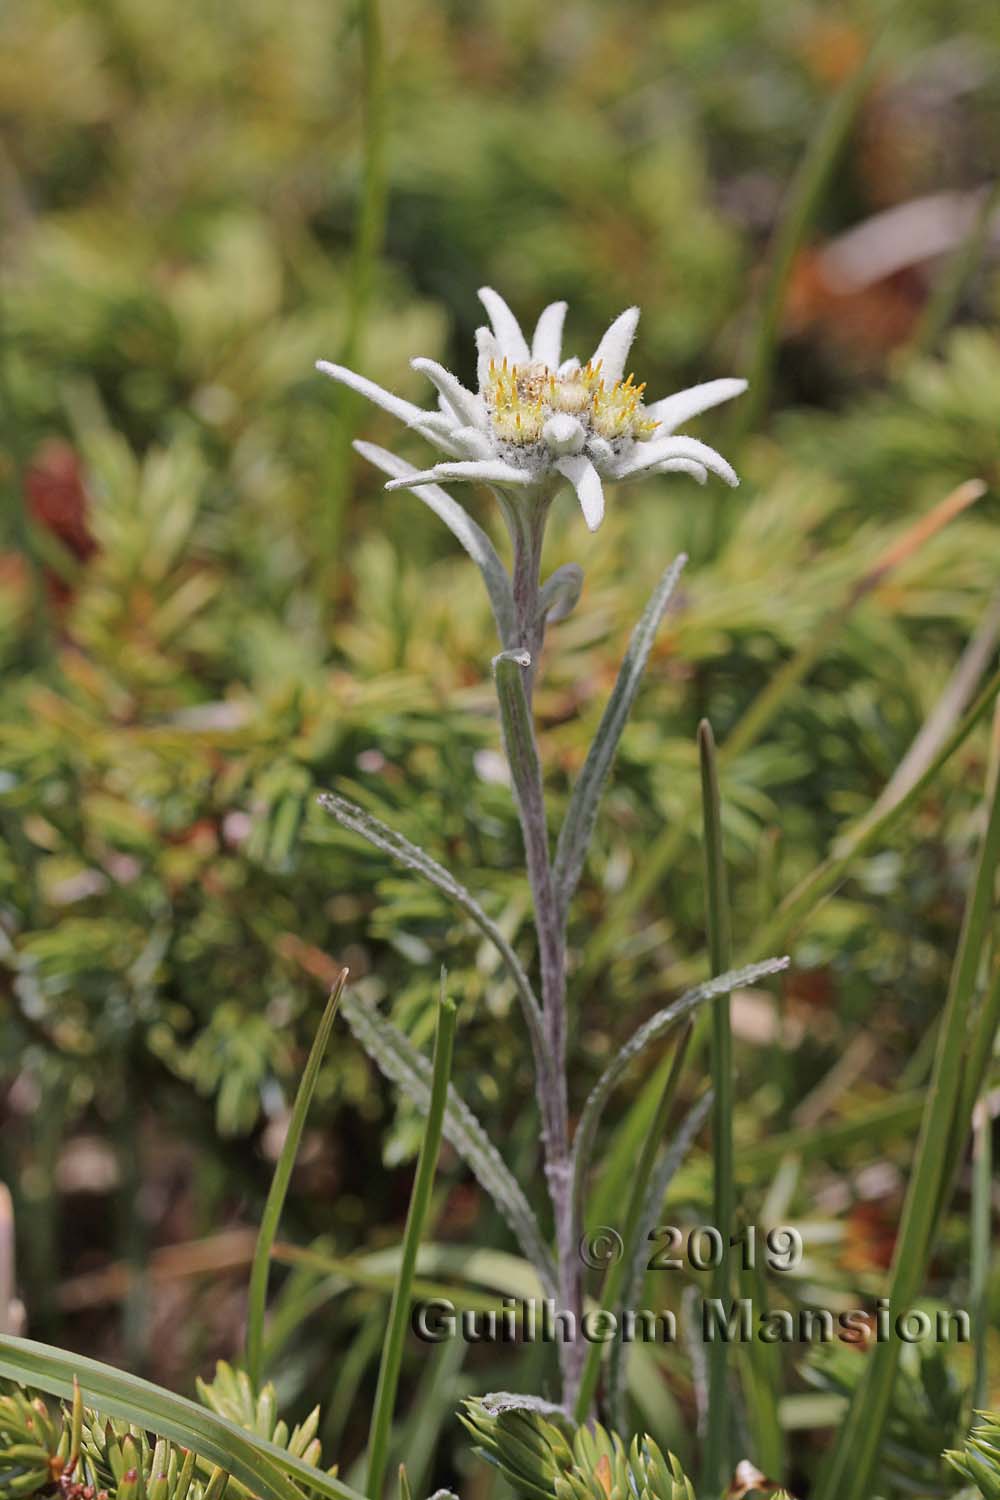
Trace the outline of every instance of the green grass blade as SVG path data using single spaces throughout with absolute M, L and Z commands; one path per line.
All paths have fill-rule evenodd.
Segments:
M 737 1356 L 755 1463 L 771 1478 L 784 1476 L 787 1461 L 785 1439 L 780 1414 L 780 1399 L 782 1388 L 782 1346 L 752 1339 L 737 1350 Z M 767 1280 L 760 1266 L 744 1266 L 739 1269 L 739 1295 L 750 1300 L 756 1312 L 765 1314 L 769 1304 Z
M 974 1120 L 971 1220 L 970 1310 L 975 1342 L 971 1405 L 974 1411 L 984 1409 L 989 1397 L 988 1348 L 990 1326 L 989 1311 L 989 1275 L 991 1258 L 993 1169 L 992 1133 L 993 1121 L 988 1101 L 980 1100 Z
M 361 0 L 358 9 L 361 45 L 364 172 L 354 238 L 347 329 L 340 355 L 340 363 L 353 367 L 360 356 L 371 299 L 374 271 L 383 246 L 387 195 L 386 175 L 387 101 L 385 57 L 379 0 Z M 338 556 L 350 467 L 352 440 L 361 399 L 346 386 L 339 391 L 333 426 L 328 477 L 329 493 L 326 545 L 331 560 Z
M 588 1224 L 609 1224 L 617 1213 L 625 1195 L 632 1171 L 659 1100 L 672 1060 L 668 1051 L 644 1080 L 639 1083 L 620 1121 L 609 1129 L 608 1139 L 595 1180 L 588 1184 L 586 1207 Z
M 962 1094 L 969 1012 L 984 944 L 993 913 L 994 884 L 1000 849 L 1000 777 L 990 796 L 990 808 L 973 887 L 966 907 L 942 1023 L 935 1063 L 893 1259 L 889 1296 L 891 1318 L 908 1309 L 920 1290 L 947 1196 L 942 1190 L 947 1179 L 948 1153 L 941 1146 L 959 1133 L 963 1138 L 971 1122 Z M 867 1500 L 880 1449 L 900 1353 L 900 1342 L 894 1339 L 875 1346 L 823 1474 L 816 1500 Z
M 450 1287 L 476 1288 L 518 1298 L 540 1298 L 546 1293 L 543 1284 L 529 1261 L 512 1253 L 491 1249 L 477 1249 L 463 1245 L 429 1242 L 421 1245 L 417 1262 L 417 1275 L 424 1278 L 427 1285 L 447 1282 Z M 279 1243 L 274 1250 L 274 1260 L 311 1269 L 332 1279 L 390 1293 L 398 1276 L 402 1250 L 400 1245 L 348 1257 L 335 1257 L 321 1246 L 299 1247 Z
M 897 801 L 875 816 L 868 816 L 838 840 L 833 853 L 806 877 L 788 896 L 774 919 L 755 936 L 752 953 L 768 951 L 772 945 L 783 945 L 794 935 L 823 899 L 839 885 L 856 859 L 892 831 L 910 808 L 916 804 L 944 766 L 990 709 L 1000 691 L 1000 670 L 991 678 L 971 707 L 922 774 Z
M 249 1283 L 246 1342 L 246 1366 L 248 1375 L 255 1391 L 260 1389 L 264 1324 L 271 1253 L 275 1240 L 297 1152 L 347 974 L 347 969 L 341 971 L 333 987 L 317 1032 L 297 1091 L 287 1132 L 273 1175 L 259 1230 Z
M 628 1268 L 635 1256 L 643 1208 L 646 1201 L 651 1174 L 664 1134 L 690 1044 L 692 1023 L 689 1019 L 678 1040 L 673 1061 L 633 1176 L 622 1230 L 623 1254 L 608 1270 L 602 1290 L 601 1308 L 611 1313 L 617 1308 Z M 589 1418 L 598 1382 L 604 1345 L 598 1341 L 591 1341 L 588 1346 L 574 1411 L 576 1423 L 583 1423 Z
M 275 1247 L 274 1260 L 284 1263 L 312 1268 L 326 1272 L 330 1297 L 336 1295 L 334 1288 L 338 1281 L 342 1289 L 358 1288 L 388 1295 L 392 1292 L 398 1280 L 399 1269 L 372 1269 L 368 1263 L 369 1257 L 336 1257 L 310 1248 L 279 1244 Z M 462 1284 L 431 1280 L 415 1274 L 411 1288 L 413 1295 L 421 1300 L 442 1299 L 454 1302 L 457 1307 L 484 1312 L 501 1310 L 502 1304 L 496 1295 L 472 1290 Z
M 821 1159 L 828 1163 L 840 1152 L 860 1144 L 871 1147 L 918 1124 L 923 1111 L 925 1092 L 922 1088 L 895 1095 L 858 1109 L 850 1115 L 817 1125 L 798 1127 L 752 1145 L 741 1146 L 738 1164 L 739 1176 L 751 1179 L 770 1176 L 786 1156 L 794 1156 L 806 1161 Z
M 462 1156 L 506 1220 L 549 1294 L 555 1294 L 555 1274 L 553 1257 L 526 1196 L 483 1127 L 453 1085 L 449 1088 L 443 1131 L 452 1146 Z M 398 1029 L 378 1013 L 376 1008 L 347 993 L 342 1008 L 352 1032 L 387 1077 L 397 1084 L 425 1115 L 429 1109 L 432 1092 L 432 1066 Z
M 754 428 L 767 408 L 783 309 L 795 260 L 811 228 L 829 182 L 875 74 L 882 52 L 881 43 L 874 45 L 831 102 L 805 152 L 793 180 L 784 211 L 774 236 L 750 365 L 749 389 L 738 411 L 734 408 L 732 442 Z
M 733 1107 L 732 1052 L 729 993 L 716 997 L 712 1009 L 711 1068 L 714 1094 L 712 1140 L 714 1226 L 722 1237 L 724 1253 L 713 1278 L 713 1296 L 727 1301 L 729 1289 L 729 1246 L 734 1212 L 732 1111 Z M 712 975 L 717 975 L 729 969 L 732 949 L 726 869 L 722 844 L 721 811 L 715 743 L 710 724 L 703 719 L 698 732 L 701 772 L 705 857 L 707 935 Z M 702 1487 L 706 1493 L 722 1493 L 732 1472 L 730 1448 L 730 1404 L 728 1382 L 729 1349 L 726 1340 L 717 1339 L 708 1350 L 708 1409 Z
M 709 1089 L 690 1109 L 650 1174 L 641 1214 L 631 1247 L 627 1248 L 622 1260 L 625 1270 L 617 1305 L 613 1310 L 620 1317 L 625 1310 L 638 1308 L 649 1260 L 649 1240 L 661 1218 L 665 1198 L 672 1179 L 686 1157 L 713 1104 L 713 1093 Z M 605 1405 L 611 1425 L 623 1436 L 627 1433 L 626 1390 L 629 1383 L 628 1357 L 633 1347 L 620 1338 L 611 1342 L 607 1372 Z
M 405 1227 L 400 1268 L 393 1294 L 386 1340 L 380 1367 L 368 1446 L 366 1490 L 370 1500 L 381 1500 L 388 1457 L 389 1442 L 409 1313 L 417 1254 L 428 1211 L 443 1130 L 451 1066 L 456 1015 L 454 1003 L 442 993 L 438 1013 L 430 1103 Z
M 1000 958 L 995 962 L 984 1000 L 974 1023 L 966 1067 L 959 1118 L 970 1118 L 976 1102 L 985 1085 L 1000 1020 Z M 957 1161 L 950 1163 L 949 1177 L 957 1166 Z M 955 1142 L 956 1150 L 961 1150 L 962 1141 Z
M 81 1355 L 23 1339 L 0 1336 L 0 1375 L 71 1402 L 75 1378 L 79 1381 L 85 1400 L 110 1416 L 140 1426 L 187 1447 L 234 1476 L 261 1500 L 302 1500 L 302 1492 L 292 1480 L 297 1479 L 305 1489 L 335 1500 L 363 1500 L 358 1491 L 272 1444 L 250 1434 L 193 1401 L 174 1394 L 142 1379 Z

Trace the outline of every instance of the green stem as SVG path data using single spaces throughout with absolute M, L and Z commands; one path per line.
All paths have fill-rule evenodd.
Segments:
M 386 118 L 386 90 L 383 39 L 378 0 L 361 0 L 360 11 L 363 78 L 364 158 L 364 181 L 354 248 L 352 297 L 349 312 L 348 329 L 343 350 L 344 362 L 350 364 L 357 357 L 371 296 L 374 264 L 380 252 L 384 234 L 386 194 L 385 165 Z
M 729 995 L 722 995 L 713 1002 L 711 1056 L 714 1097 L 713 1128 L 714 1225 L 723 1240 L 723 1255 L 713 1277 L 713 1296 L 726 1301 L 729 1287 L 729 1247 L 734 1213 L 732 1113 L 733 1105 L 732 1050 Z M 715 742 L 710 723 L 703 719 L 698 732 L 701 773 L 706 877 L 707 933 L 712 976 L 719 975 L 731 968 L 731 941 L 729 903 L 722 841 L 721 810 Z M 708 1413 L 702 1487 L 707 1494 L 722 1494 L 732 1472 L 728 1381 L 728 1344 L 719 1338 L 709 1349 Z
M 760 303 L 761 309 L 750 362 L 749 392 L 733 411 L 733 430 L 730 441 L 736 443 L 757 425 L 768 404 L 783 309 L 796 257 L 808 234 L 861 105 L 870 86 L 882 54 L 882 41 L 872 46 L 866 57 L 833 99 L 806 149 L 790 186 L 786 207 L 773 239 L 767 276 Z
M 558 1290 L 561 1306 L 578 1324 L 582 1313 L 582 1288 L 568 1124 L 565 913 L 554 884 L 545 804 L 543 780 L 531 703 L 534 680 L 544 639 L 539 583 L 545 522 L 551 498 L 548 492 L 538 492 L 530 503 L 516 504 L 496 490 L 511 535 L 513 555 L 512 588 L 516 650 L 501 652 L 493 662 L 504 738 L 524 844 L 528 877 L 533 901 L 541 973 L 546 1070 L 537 1074 L 536 1087 L 542 1119 L 546 1179 L 555 1222 Z M 574 1405 L 585 1355 L 580 1337 L 559 1344 L 564 1403 Z
M 1000 1019 L 1000 958 L 994 964 L 983 1002 L 975 1021 L 966 1061 L 961 1113 L 962 1117 L 969 1117 L 980 1094 L 985 1086 Z M 950 1162 L 950 1172 L 957 1170 L 958 1162 L 956 1158 Z M 955 1158 L 961 1149 L 962 1141 L 955 1142 Z
M 948 1197 L 942 1189 L 947 1181 L 948 1153 L 941 1144 L 968 1131 L 969 1115 L 963 1107 L 963 1082 L 969 1014 L 985 940 L 993 915 L 994 883 L 1000 850 L 1000 777 L 989 798 L 989 812 L 972 891 L 966 907 L 943 1017 L 937 1053 L 893 1259 L 889 1295 L 891 1319 L 908 1310 L 919 1292 Z M 866 1500 L 870 1490 L 890 1406 L 901 1345 L 897 1339 L 878 1344 L 868 1358 L 867 1372 L 857 1389 L 819 1486 L 818 1500 Z
M 130 1036 L 126 1041 L 122 1057 L 121 1104 L 115 1123 L 115 1142 L 120 1181 L 116 1201 L 116 1236 L 118 1257 L 129 1269 L 127 1288 L 121 1308 L 123 1350 L 129 1367 L 139 1373 L 145 1373 L 149 1355 L 149 1291 L 146 1268 L 149 1245 L 148 1222 L 142 1208 L 142 1191 L 144 1179 L 140 1105 L 136 1080 L 138 1073 Z
M 380 1500 L 386 1472 L 390 1436 L 410 1307 L 411 1293 L 418 1251 L 428 1210 L 440 1145 L 451 1066 L 456 1014 L 454 1003 L 442 993 L 438 1013 L 430 1103 L 405 1228 L 399 1272 L 393 1293 L 387 1334 L 380 1367 L 368 1447 L 368 1469 L 366 1490 L 370 1500 Z
M 314 1039 L 296 1095 L 286 1135 L 275 1168 L 260 1225 L 249 1282 L 246 1345 L 246 1369 L 254 1390 L 259 1391 L 261 1383 L 263 1338 L 270 1260 L 295 1160 L 347 973 L 345 968 L 335 982 Z
M 355 233 L 347 328 L 341 350 L 340 363 L 353 368 L 360 353 L 371 300 L 374 268 L 383 246 L 386 209 L 386 79 L 379 0 L 360 0 L 359 10 L 362 57 L 362 108 L 364 127 L 364 163 L 363 182 Z M 329 471 L 330 509 L 329 555 L 335 559 L 338 555 L 357 412 L 361 403 L 356 393 L 342 386 L 335 411 Z
M 981 1100 L 974 1125 L 971 1225 L 970 1301 L 975 1343 L 971 1406 L 974 1412 L 986 1407 L 989 1394 L 988 1363 L 989 1316 L 989 1273 L 991 1254 L 993 1154 L 992 1149 L 992 1117 L 986 1100 Z

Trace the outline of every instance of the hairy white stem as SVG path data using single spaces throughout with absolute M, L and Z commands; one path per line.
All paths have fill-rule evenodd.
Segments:
M 530 658 L 523 677 L 527 709 L 523 732 L 528 744 L 507 747 L 512 760 L 516 757 L 521 773 L 515 774 L 516 798 L 534 910 L 541 976 L 543 1020 L 550 1071 L 535 1078 L 544 1129 L 545 1171 L 555 1225 L 559 1299 L 562 1307 L 573 1316 L 578 1335 L 582 1306 L 582 1284 L 573 1189 L 573 1169 L 569 1137 L 566 1065 L 566 919 L 554 882 L 540 765 L 531 704 L 534 681 L 544 636 L 545 618 L 540 582 L 541 548 L 549 498 L 541 496 L 533 509 L 502 503 L 513 542 L 514 631 L 516 647 Z M 572 1410 L 582 1370 L 585 1348 L 579 1338 L 559 1345 L 564 1404 Z

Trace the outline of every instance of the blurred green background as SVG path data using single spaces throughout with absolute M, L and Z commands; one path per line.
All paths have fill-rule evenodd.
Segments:
M 527 1048 L 509 980 L 451 910 L 324 819 L 313 793 L 337 783 L 451 866 L 531 955 L 526 895 L 490 696 L 491 617 L 475 571 L 412 494 L 388 494 L 347 445 L 365 435 L 417 460 L 426 450 L 383 414 L 348 402 L 312 365 L 340 357 L 409 398 L 430 402 L 408 359 L 428 354 L 472 380 L 478 285 L 493 284 L 528 323 L 549 299 L 569 299 L 568 346 L 585 356 L 624 305 L 644 308 L 633 359 L 652 396 L 719 375 L 755 373 L 752 395 L 695 425 L 744 476 L 736 493 L 704 492 L 680 476 L 611 494 L 604 529 L 587 534 L 571 496 L 558 503 L 546 565 L 579 561 L 587 577 L 578 611 L 552 633 L 538 699 L 556 814 L 586 751 L 634 619 L 668 558 L 690 552 L 682 598 L 663 629 L 597 832 L 573 927 L 574 1095 L 577 1108 L 611 1047 L 705 966 L 694 727 L 708 713 L 722 743 L 796 651 L 815 657 L 724 768 L 737 952 L 785 894 L 880 795 L 930 714 L 953 720 L 996 659 L 1000 452 L 1000 224 L 989 196 L 1000 135 L 1000 11 L 990 5 L 749 3 L 392 3 L 364 10 L 326 0 L 6 0 L 0 12 L 3 514 L 0 560 L 0 1178 L 12 1187 L 29 1330 L 189 1387 L 195 1372 L 238 1343 L 248 1242 L 332 967 L 341 963 L 420 1045 L 429 1042 L 440 963 L 462 1005 L 457 1062 L 466 1096 L 530 1177 L 537 1147 Z M 797 935 L 783 992 L 736 1006 L 743 1199 L 763 1208 L 786 1130 L 816 1132 L 784 1211 L 826 1225 L 810 1286 L 879 1290 L 913 1141 L 912 1116 L 852 1142 L 822 1132 L 923 1084 L 968 879 L 989 745 L 982 727 L 899 831 Z M 419 1125 L 342 1031 L 327 1065 L 285 1223 L 286 1237 L 349 1253 L 397 1241 Z M 386 1298 L 298 1269 L 283 1282 L 276 1369 L 285 1395 L 329 1402 L 326 1436 L 348 1464 L 363 1436 Z M 461 1391 L 541 1381 L 546 1371 L 449 1348 L 421 1372 L 427 1404 L 409 1436 L 416 1494 Z M 441 1179 L 436 1238 L 510 1249 L 503 1227 L 452 1158 Z M 645 1423 L 680 1444 L 693 1397 L 682 1350 L 645 1366 Z M 828 1414 L 788 1360 L 789 1427 L 804 1463 Z M 968 1233 L 959 1210 L 935 1273 L 935 1294 L 962 1300 Z M 669 1211 L 698 1220 L 708 1176 L 698 1152 Z M 987 493 L 947 522 L 935 508 L 970 478 Z M 904 538 L 898 567 L 871 571 Z

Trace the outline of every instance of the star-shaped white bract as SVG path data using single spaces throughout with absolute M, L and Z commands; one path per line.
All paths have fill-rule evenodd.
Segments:
M 626 309 L 609 327 L 588 363 L 561 358 L 565 302 L 549 304 L 538 319 L 530 346 L 510 308 L 494 290 L 483 287 L 479 293 L 492 326 L 477 330 L 478 392 L 467 390 L 447 369 L 431 359 L 417 358 L 411 362 L 437 388 L 438 410 L 426 411 L 344 367 L 321 360 L 316 368 L 362 394 L 424 436 L 446 456 L 432 467 L 388 482 L 387 490 L 453 481 L 481 481 L 513 499 L 519 492 L 553 492 L 562 479 L 574 486 L 588 527 L 596 531 L 604 515 L 603 482 L 631 480 L 651 474 L 685 472 L 704 483 L 710 470 L 734 487 L 739 481 L 733 469 L 714 449 L 675 430 L 696 415 L 745 391 L 744 379 L 718 379 L 688 389 L 645 406 L 642 387 L 622 377 L 640 314 L 637 308 Z

